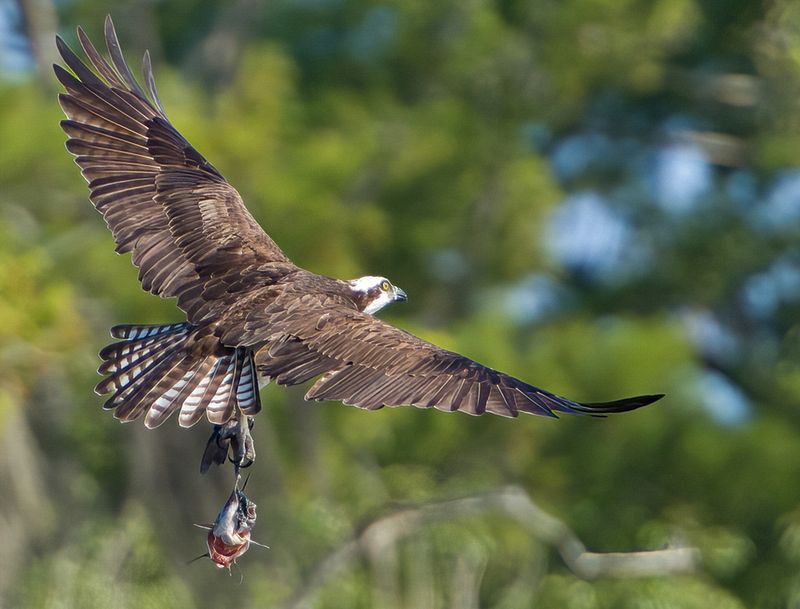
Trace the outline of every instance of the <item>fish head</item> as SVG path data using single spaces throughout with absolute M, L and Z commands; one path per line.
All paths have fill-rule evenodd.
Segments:
M 247 498 L 243 490 L 234 489 L 215 520 L 208 533 L 207 540 L 208 555 L 218 568 L 230 568 L 233 563 L 249 549 L 251 532 L 256 520 L 256 504 Z

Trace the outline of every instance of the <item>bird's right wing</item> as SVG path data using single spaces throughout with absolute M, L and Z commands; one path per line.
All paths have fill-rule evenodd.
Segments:
M 554 417 L 556 412 L 601 416 L 635 409 L 660 399 L 662 395 L 648 395 L 601 403 L 580 403 L 559 396 L 501 372 L 494 370 L 457 353 L 443 349 L 371 316 L 342 306 L 310 311 L 301 317 L 294 315 L 287 324 L 273 319 L 277 331 L 255 357 L 260 372 L 284 384 L 298 384 L 323 373 L 305 396 L 310 400 L 335 400 L 366 409 L 406 405 L 479 415 L 488 412 L 507 417 L 516 417 L 519 412 Z
M 96 73 L 86 66 L 59 37 L 57 47 L 71 73 L 56 64 L 53 70 L 67 91 L 58 97 L 67 119 L 60 124 L 70 137 L 66 144 L 89 184 L 91 201 L 103 215 L 114 236 L 118 253 L 131 252 L 143 288 L 162 297 L 175 297 L 192 322 L 197 323 L 210 314 L 224 310 L 239 291 L 259 285 L 259 275 L 266 283 L 296 268 L 250 214 L 237 191 L 175 130 L 164 113 L 155 86 L 149 57 L 146 53 L 143 68 L 148 95 L 137 83 L 123 57 L 110 17 L 105 22 L 105 38 L 112 62 L 103 58 L 82 30 L 78 30 L 79 40 Z

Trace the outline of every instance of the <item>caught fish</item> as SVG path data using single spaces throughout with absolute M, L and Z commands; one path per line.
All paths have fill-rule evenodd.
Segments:
M 232 564 L 248 550 L 251 543 L 262 545 L 251 540 L 251 532 L 256 520 L 256 504 L 247 498 L 243 490 L 235 488 L 222 508 L 213 524 L 209 525 L 196 525 L 208 530 L 207 541 L 207 556 L 213 561 L 218 568 L 226 568 L 230 570 Z

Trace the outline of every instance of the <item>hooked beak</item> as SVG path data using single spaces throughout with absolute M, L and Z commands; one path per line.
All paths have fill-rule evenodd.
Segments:
M 408 300 L 406 292 L 400 288 L 395 286 L 394 289 L 394 301 L 398 301 L 403 302 Z

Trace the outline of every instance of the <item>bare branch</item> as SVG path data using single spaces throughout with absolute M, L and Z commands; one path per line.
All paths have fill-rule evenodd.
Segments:
M 522 488 L 510 486 L 486 494 L 426 505 L 418 508 L 403 510 L 375 520 L 353 539 L 345 543 L 319 563 L 303 587 L 286 606 L 286 609 L 304 609 L 312 606 L 314 594 L 334 576 L 352 568 L 363 557 L 375 556 L 385 549 L 416 533 L 425 526 L 438 522 L 483 515 L 487 513 L 498 512 L 518 522 L 531 536 L 556 549 L 567 567 L 577 576 L 584 579 L 603 577 L 618 578 L 634 578 L 684 574 L 696 571 L 700 564 L 700 553 L 696 548 L 684 547 L 621 553 L 600 553 L 587 551 L 585 546 L 563 521 L 543 511 Z

